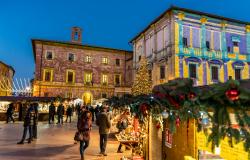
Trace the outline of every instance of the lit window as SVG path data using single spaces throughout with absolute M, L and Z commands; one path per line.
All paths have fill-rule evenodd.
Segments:
M 161 66 L 160 69 L 160 79 L 164 79 L 165 77 L 165 66 Z
M 186 37 L 183 37 L 183 47 L 187 48 L 188 46 L 188 42 Z
M 71 53 L 69 53 L 68 56 L 68 60 L 71 61 L 75 61 L 75 55 Z
M 212 76 L 212 80 L 219 80 L 218 74 L 219 76 L 218 70 L 218 66 L 212 66 L 211 69 Z
M 75 77 L 74 78 L 75 74 L 74 71 L 67 71 L 67 78 L 66 82 L 69 83 L 74 83 Z
M 85 62 L 90 63 L 92 62 L 92 57 L 90 56 L 86 56 L 85 61 Z
M 103 85 L 107 85 L 108 81 L 108 75 L 106 74 L 102 74 L 102 80 L 101 81 Z
M 189 77 L 192 78 L 197 78 L 197 73 L 196 75 L 197 69 L 196 64 L 189 64 Z
M 52 71 L 52 69 L 45 69 L 44 72 L 44 81 L 49 82 L 53 81 L 52 80 L 53 69 Z
M 102 64 L 108 64 L 108 58 L 107 57 L 103 57 L 102 60 Z
M 235 70 L 235 80 L 241 80 L 241 69 L 237 68 Z
M 46 59 L 48 60 L 52 60 L 53 58 L 53 53 L 51 51 L 47 51 L 46 54 Z
M 93 82 L 92 81 L 92 73 L 85 73 L 84 76 L 84 80 L 86 84 L 89 83 Z
M 116 66 L 120 66 L 120 59 L 116 59 Z
M 119 75 L 115 75 L 115 85 L 118 85 L 116 86 L 120 85 L 121 77 L 121 75 L 117 74 Z

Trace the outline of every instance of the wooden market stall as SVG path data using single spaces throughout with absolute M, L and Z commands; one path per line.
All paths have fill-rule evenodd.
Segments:
M 6 113 L 8 106 L 10 103 L 14 103 L 14 115 L 13 113 L 14 119 L 21 121 L 24 115 L 25 108 L 27 103 L 38 103 L 39 105 L 38 112 L 39 110 L 39 119 L 40 121 L 44 121 L 48 119 L 48 107 L 50 102 L 55 101 L 56 98 L 54 97 L 32 97 L 14 96 L 0 96 L 0 121 L 5 121 L 6 119 Z
M 210 128 L 214 125 L 212 122 L 208 123 L 205 130 L 198 131 L 199 120 L 191 119 L 187 121 L 176 123 L 176 129 L 174 133 L 171 132 L 171 127 L 169 124 L 170 119 L 169 118 L 165 120 L 163 132 L 162 137 L 162 152 L 163 156 L 162 159 L 167 160 L 179 159 L 190 160 L 198 159 L 199 160 L 233 160 L 246 160 L 250 158 L 249 154 L 244 146 L 245 140 L 240 140 L 237 144 L 235 139 L 233 137 L 231 142 L 230 135 L 225 136 L 225 138 L 220 141 L 219 147 L 212 148 L 212 142 L 208 143 L 209 134 L 211 134 Z M 235 110 L 229 107 L 227 110 L 229 112 L 232 128 L 236 130 L 240 130 L 240 127 L 235 117 Z M 172 91 L 176 87 L 170 87 L 165 84 L 154 87 L 154 93 L 167 93 Z M 250 91 L 250 80 L 242 80 L 238 82 L 240 83 L 239 88 Z M 210 86 L 193 87 L 203 92 L 208 92 L 214 88 L 214 84 Z M 160 141 L 152 135 L 149 136 L 153 138 L 152 142 L 153 141 Z M 249 104 L 250 106 L 250 101 L 244 100 L 244 104 Z M 210 115 L 214 114 L 213 110 L 209 110 Z M 226 86 L 225 82 L 224 84 L 215 84 L 221 86 Z M 250 115 L 249 108 L 246 115 Z M 237 100 L 241 98 L 239 94 Z M 246 129 L 249 130 L 249 128 Z

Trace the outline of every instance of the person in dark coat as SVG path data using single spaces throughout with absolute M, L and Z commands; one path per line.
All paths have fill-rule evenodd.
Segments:
M 34 103 L 33 105 L 34 109 L 34 117 L 33 121 L 34 121 L 33 125 L 32 129 L 33 127 L 33 133 L 32 131 L 33 135 L 33 138 L 36 139 L 37 139 L 37 132 L 38 118 L 38 103 Z
M 68 117 L 69 117 L 69 121 L 71 124 L 71 117 L 73 112 L 73 108 L 69 105 L 66 111 L 66 117 L 67 115 L 65 123 L 66 122 L 68 121 Z
M 7 116 L 6 123 L 10 122 L 9 121 L 10 118 L 12 122 L 13 120 L 13 124 L 15 122 L 13 117 L 14 109 L 13 103 L 11 103 L 11 105 L 10 103 L 6 113 L 6 118 Z
M 107 142 L 109 131 L 111 127 L 111 122 L 110 118 L 107 114 L 107 108 L 108 110 L 107 106 L 103 106 L 101 110 L 101 114 L 100 112 L 97 117 L 96 123 L 99 127 L 100 141 L 100 154 L 104 154 L 102 155 L 107 156 L 106 152 L 106 148 Z
M 62 103 L 58 106 L 57 111 L 58 120 L 57 124 L 61 124 L 59 123 L 63 124 L 63 119 L 64 111 L 64 107 Z
M 31 143 L 32 139 L 32 127 L 34 119 L 33 120 L 34 116 L 35 113 L 34 112 L 33 106 L 29 106 L 31 107 L 27 107 L 26 112 L 26 114 L 24 118 L 24 122 L 23 127 L 24 125 L 23 135 L 21 141 L 16 144 L 24 144 L 25 138 L 26 140 L 27 131 L 29 131 L 29 136 L 28 143 Z
M 97 119 L 97 117 L 100 112 L 100 107 L 101 106 L 97 105 L 94 110 L 96 119 Z
M 54 123 L 55 110 L 55 106 L 54 105 L 52 101 L 49 107 L 49 123 L 50 125 L 51 121 Z
M 95 115 L 94 117 L 95 111 L 95 110 L 93 106 L 90 106 L 89 111 L 91 112 L 92 116 L 92 121 L 96 120 L 95 119 Z
M 77 124 L 78 133 L 79 132 L 81 132 L 85 137 L 86 138 L 82 141 L 80 141 L 80 150 L 81 160 L 84 160 L 84 152 L 89 145 L 90 137 L 90 132 L 92 128 L 92 116 L 90 111 L 86 110 L 83 109 L 80 116 L 79 117 Z
M 76 109 L 77 115 L 79 115 L 81 111 L 81 105 L 79 103 L 76 105 Z

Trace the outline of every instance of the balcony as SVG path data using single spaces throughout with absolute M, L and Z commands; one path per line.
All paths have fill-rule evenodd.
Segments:
M 222 52 L 220 51 L 208 51 L 205 53 L 205 57 L 206 56 L 210 59 L 222 59 Z
M 183 51 L 184 56 L 187 56 L 203 58 L 216 59 L 223 59 L 223 55 L 222 51 L 217 51 L 213 50 L 207 51 L 206 49 L 203 56 L 202 48 L 197 48 L 185 47 L 184 46 Z M 246 61 L 250 62 L 250 54 L 241 54 L 237 52 L 226 52 L 227 56 L 228 59 L 237 60 Z
M 203 57 L 202 50 L 201 48 L 185 48 L 187 47 L 183 48 L 183 52 L 185 56 L 201 57 L 201 58 Z M 204 57 L 207 57 L 211 59 L 222 59 L 222 52 L 220 51 L 216 51 L 212 50 L 210 51 L 205 51 Z

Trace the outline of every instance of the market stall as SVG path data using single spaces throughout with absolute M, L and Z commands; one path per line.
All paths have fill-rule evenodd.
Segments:
M 110 104 L 120 106 L 116 108 L 121 108 L 128 105 L 133 116 L 137 116 L 140 122 L 140 125 L 145 127 L 146 139 L 143 144 L 147 147 L 141 147 L 143 151 L 143 157 L 146 159 L 165 159 L 163 160 L 174 159 L 224 159 L 230 160 L 239 159 L 248 159 L 250 151 L 250 134 L 249 130 L 250 122 L 250 80 L 244 80 L 240 81 L 230 80 L 225 83 L 221 83 L 208 86 L 204 86 L 194 87 L 192 79 L 177 79 L 165 84 L 154 87 L 153 94 L 131 96 L 125 96 L 120 98 L 114 97 L 110 99 Z
M 15 120 L 19 120 L 21 121 L 24 115 L 25 109 L 29 103 L 38 103 L 39 121 L 44 121 L 48 119 L 49 105 L 52 102 L 50 101 L 55 101 L 56 98 L 54 97 L 31 97 L 13 96 L 1 96 L 0 99 L 0 121 L 5 121 L 6 119 L 6 112 L 9 104 L 12 103 L 13 103 L 14 107 L 14 112 L 13 116 Z

